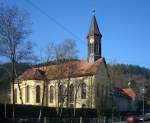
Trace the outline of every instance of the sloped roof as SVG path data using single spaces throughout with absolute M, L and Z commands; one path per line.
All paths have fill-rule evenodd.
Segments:
M 95 75 L 99 66 L 102 64 L 103 64 L 103 58 L 99 59 L 93 63 L 94 64 L 88 62 L 84 60 L 80 61 L 69 61 L 62 64 L 53 65 L 45 66 L 37 68 L 33 68 L 26 70 L 23 74 L 18 77 L 20 81 L 21 80 L 43 80 L 45 74 L 47 78 L 47 79 L 52 80 L 60 78 L 74 77 L 81 76 Z
M 129 97 L 123 90 L 123 89 L 117 87 L 113 87 L 112 93 L 116 96 L 119 97 L 125 97 L 129 98 Z
M 136 97 L 136 94 L 133 89 L 129 88 L 126 88 L 122 89 L 129 97 L 134 98 Z
M 101 33 L 100 33 L 98 25 L 96 19 L 95 15 L 93 15 L 90 27 L 88 34 L 88 36 L 93 35 L 97 34 L 95 35 L 101 35 Z
M 34 78 L 36 80 L 42 80 L 44 76 L 42 75 L 44 75 L 44 71 L 41 70 L 36 68 L 30 68 L 32 69 L 27 69 L 23 74 L 18 77 L 20 81 L 21 80 L 32 80 Z

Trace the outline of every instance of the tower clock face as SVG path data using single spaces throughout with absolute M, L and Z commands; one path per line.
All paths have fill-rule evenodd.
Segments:
M 94 42 L 94 38 L 92 36 L 90 39 L 90 43 L 93 43 Z

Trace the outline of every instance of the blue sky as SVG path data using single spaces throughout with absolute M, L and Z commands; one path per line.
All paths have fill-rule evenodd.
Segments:
M 3 2 L 10 5 L 15 5 L 22 9 L 27 11 L 30 15 L 30 19 L 32 23 L 31 28 L 33 32 L 29 38 L 36 44 L 36 51 L 38 54 L 39 50 L 44 50 L 49 42 L 55 42 L 57 43 L 66 39 L 71 39 L 75 40 L 79 49 L 79 56 L 82 60 L 87 58 L 87 41 L 86 37 L 88 32 L 91 20 L 92 14 L 91 10 L 96 9 L 96 15 L 97 21 L 99 25 L 100 30 L 103 36 L 102 39 L 102 55 L 106 58 L 108 62 L 114 63 L 118 63 L 133 64 L 142 66 L 150 68 L 150 61 L 149 63 L 150 54 L 149 49 L 150 51 L 150 0 L 29 0 L 41 9 L 51 17 L 64 26 L 75 35 L 70 34 L 64 30 L 53 21 L 48 18 L 44 15 L 40 13 L 38 9 L 34 8 L 27 0 L 0 0 Z

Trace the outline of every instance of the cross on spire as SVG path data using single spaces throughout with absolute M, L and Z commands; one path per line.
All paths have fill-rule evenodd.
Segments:
M 92 12 L 93 15 L 95 15 L 95 9 L 93 9 Z

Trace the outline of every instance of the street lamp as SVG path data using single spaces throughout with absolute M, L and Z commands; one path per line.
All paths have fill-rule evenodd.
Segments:
M 140 93 L 142 94 L 143 106 L 143 112 L 142 110 L 143 116 L 143 123 L 144 123 L 144 119 L 145 109 L 144 111 L 145 107 L 144 101 L 146 100 L 144 100 L 145 96 L 144 96 L 146 92 L 146 90 L 145 86 L 142 86 L 140 89 Z

